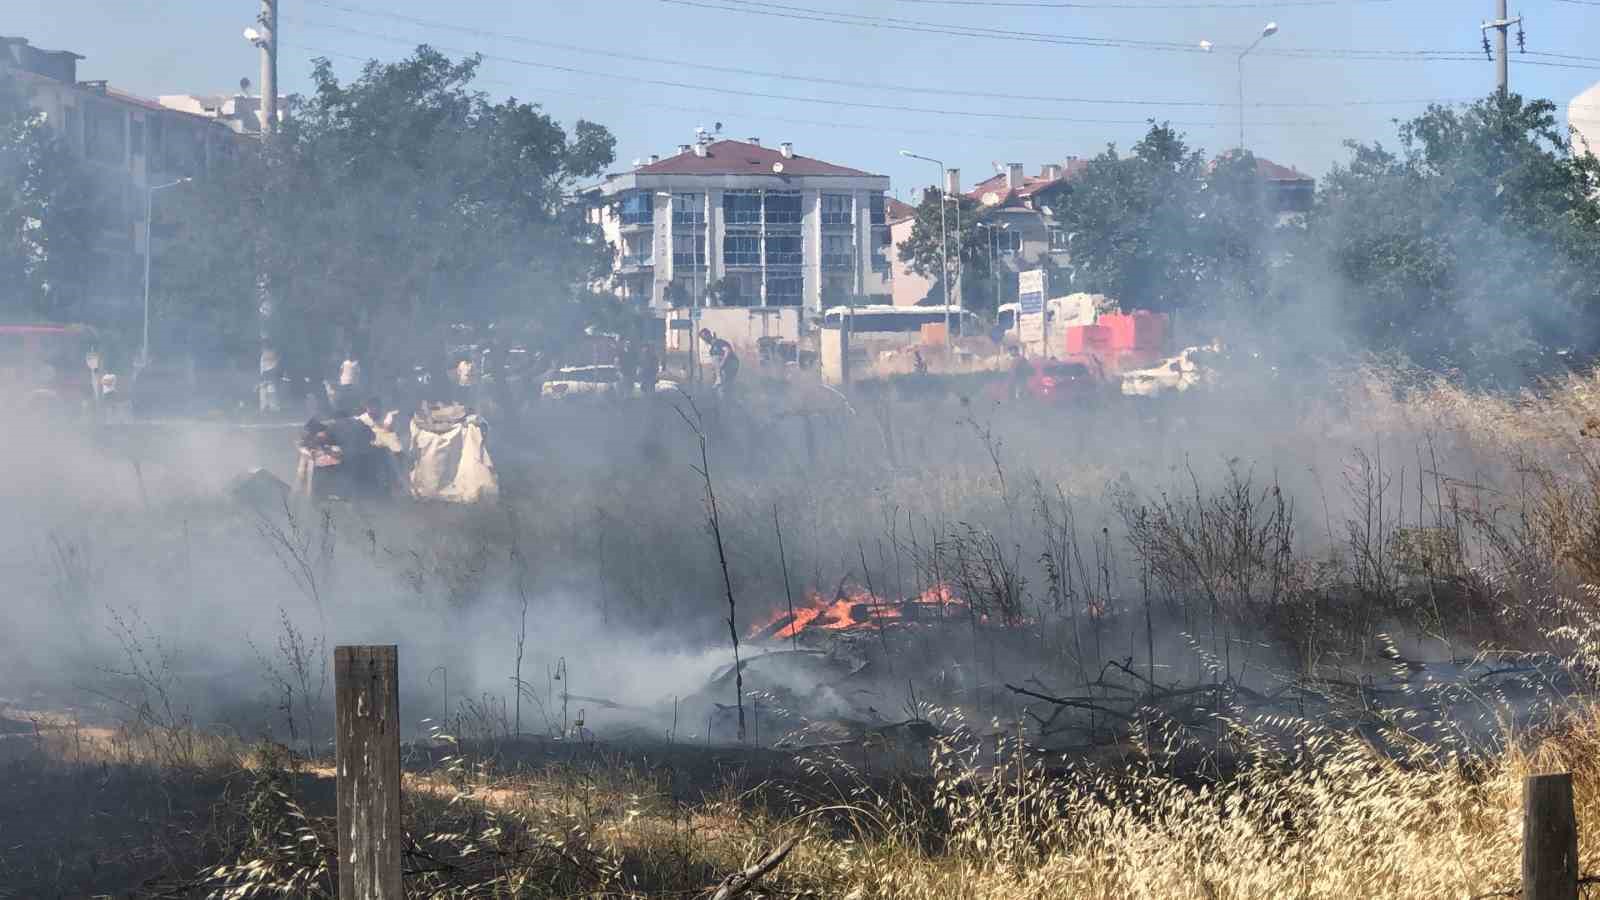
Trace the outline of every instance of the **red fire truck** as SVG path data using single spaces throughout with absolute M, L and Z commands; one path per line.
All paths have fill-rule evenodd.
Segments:
M 90 363 L 98 364 L 96 350 L 97 334 L 88 326 L 68 324 L 31 323 L 27 324 L 0 324 L 0 406 L 41 410 L 78 410 L 93 402 L 95 372 L 90 370 Z

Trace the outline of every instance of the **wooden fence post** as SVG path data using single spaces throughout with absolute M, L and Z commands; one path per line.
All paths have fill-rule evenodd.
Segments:
M 339 900 L 403 900 L 402 866 L 401 777 L 399 748 L 398 655 L 396 646 L 336 646 L 335 654 L 337 804 Z
M 1524 788 L 1523 900 L 1576 900 L 1578 881 L 1577 837 L 1571 773 L 1527 776 Z

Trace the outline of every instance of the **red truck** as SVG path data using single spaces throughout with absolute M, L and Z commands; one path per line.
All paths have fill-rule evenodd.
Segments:
M 96 348 L 97 336 L 93 329 L 82 325 L 30 323 L 26 324 L 0 324 L 0 393 L 5 407 L 44 410 L 76 410 L 93 401 L 94 374 L 88 367 L 90 352 Z

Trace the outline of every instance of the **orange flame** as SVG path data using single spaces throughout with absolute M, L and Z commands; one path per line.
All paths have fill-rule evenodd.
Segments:
M 786 610 L 779 610 L 767 620 L 751 629 L 749 636 L 788 639 L 814 627 L 836 631 L 879 628 L 892 621 L 923 618 L 938 618 L 951 607 L 963 606 L 947 585 L 938 584 L 903 602 L 884 601 L 863 588 L 857 587 L 830 600 L 815 591 L 807 592 L 807 605 L 794 608 L 792 619 Z

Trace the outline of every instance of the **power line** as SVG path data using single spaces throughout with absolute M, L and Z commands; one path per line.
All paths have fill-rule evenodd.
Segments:
M 814 127 L 933 136 L 1000 139 L 1019 142 L 1059 145 L 1061 136 L 1025 135 L 939 129 L 904 128 L 878 122 L 871 123 L 843 122 L 835 120 L 818 120 L 740 111 L 723 108 L 680 105 L 651 101 L 652 108 L 727 118 L 738 117 Z M 597 94 L 593 91 L 537 85 L 527 85 L 501 79 L 475 78 L 476 83 L 498 85 L 510 88 L 528 87 L 541 93 L 558 94 L 586 99 L 630 103 L 637 99 L 625 95 Z M 301 51 L 333 58 L 340 58 L 363 63 L 370 61 L 368 57 L 296 43 L 294 47 Z
M 897 0 L 897 2 L 933 5 L 979 7 L 1086 9 L 1099 10 L 1219 10 L 1331 6 L 1364 4 L 1389 3 L 1395 0 L 1246 0 L 1242 2 L 1138 3 L 1094 2 L 1047 2 L 1043 0 Z
M 395 20 L 424 28 L 444 30 L 571 52 L 660 65 L 666 65 L 716 72 L 854 88 L 1026 102 L 1044 102 L 1106 105 L 1235 108 L 1236 104 L 1213 101 L 1070 97 L 940 88 L 811 76 L 694 62 L 549 41 L 512 33 L 500 32 L 326 0 L 306 0 L 309 4 L 348 13 Z M 1430 99 L 1275 102 L 1252 103 L 1248 106 L 1263 108 L 1393 106 L 1408 106 L 1460 102 L 1463 98 Z
M 1208 53 L 1214 50 L 1228 51 L 1242 49 L 1237 45 L 1215 44 L 1209 50 L 1196 43 L 1128 39 L 967 26 L 896 17 L 875 16 L 752 0 L 659 0 L 667 4 L 796 20 L 911 32 L 985 38 L 1071 46 L 1130 49 L 1183 53 Z M 1260 55 L 1308 58 L 1383 60 L 1433 60 L 1478 61 L 1476 52 L 1464 50 L 1422 50 L 1359 48 L 1274 48 L 1255 51 Z
M 835 107 L 992 120 L 1047 122 L 1075 124 L 1145 124 L 1151 119 L 1111 119 L 1053 116 L 1014 112 L 985 112 L 809 97 L 695 84 L 667 79 L 629 75 L 492 54 L 476 53 L 483 59 L 511 64 L 593 77 L 757 99 L 816 104 Z M 294 20 L 296 25 L 338 31 L 381 40 L 410 44 L 411 40 L 345 26 L 306 20 Z M 1289 127 L 1318 127 L 1342 124 L 1333 122 L 1268 120 L 1249 123 L 1258 126 Z M 1171 124 L 1192 127 L 1215 127 L 1224 124 L 1213 120 L 1165 120 Z M 437 49 L 467 55 L 475 51 L 438 45 Z

